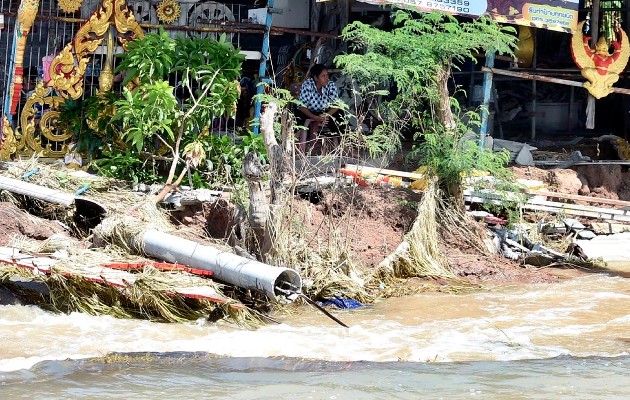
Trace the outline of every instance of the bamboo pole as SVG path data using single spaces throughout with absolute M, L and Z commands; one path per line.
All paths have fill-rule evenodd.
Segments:
M 427 176 L 419 173 L 415 173 L 395 170 L 366 166 L 362 166 L 354 164 L 344 164 L 342 169 L 347 169 L 353 171 L 359 172 L 370 173 L 403 177 L 416 180 L 427 179 Z
M 585 83 L 576 81 L 558 78 L 551 77 L 523 72 L 504 70 L 495 68 L 481 67 L 482 72 L 489 72 L 494 74 L 515 77 L 524 79 L 554 83 L 570 86 L 583 87 Z M 630 94 L 630 89 L 624 88 L 619 88 L 613 87 L 611 91 L 615 93 L 626 94 Z

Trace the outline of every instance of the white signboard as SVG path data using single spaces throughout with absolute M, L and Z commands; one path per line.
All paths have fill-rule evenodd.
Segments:
M 568 32 L 576 30 L 578 19 L 578 0 L 439 0 L 357 0 L 361 2 L 378 5 L 388 5 L 425 12 L 440 11 L 459 15 L 476 16 L 487 15 L 499 22 L 519 25 L 532 26 L 545 29 Z

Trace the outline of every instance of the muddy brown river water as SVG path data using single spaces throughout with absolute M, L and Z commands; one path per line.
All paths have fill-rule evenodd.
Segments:
M 495 288 L 468 294 L 428 294 L 382 301 L 360 310 L 334 312 L 350 329 L 343 328 L 310 307 L 289 316 L 277 316 L 282 322 L 251 331 L 199 321 L 187 324 L 165 324 L 73 314 L 59 315 L 24 306 L 0 306 L 0 394 L 2 399 L 24 398 L 35 399 L 169 398 L 274 399 L 292 398 L 319 399 L 446 398 L 539 399 L 630 399 L 630 279 L 618 275 L 592 274 L 557 283 Z M 107 363 L 93 358 L 122 352 Z

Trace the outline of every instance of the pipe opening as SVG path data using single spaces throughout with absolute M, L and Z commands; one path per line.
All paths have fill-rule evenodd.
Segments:
M 287 269 L 280 274 L 276 279 L 274 283 L 274 296 L 285 296 L 287 292 L 294 293 L 301 293 L 302 285 L 301 278 L 297 272 L 293 270 Z

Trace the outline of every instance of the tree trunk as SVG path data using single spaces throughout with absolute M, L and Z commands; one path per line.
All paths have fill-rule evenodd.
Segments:
M 266 107 L 264 112 L 260 119 L 260 126 L 264 141 L 270 165 L 270 176 L 271 204 L 278 204 L 280 201 L 280 193 L 282 190 L 283 173 L 285 161 L 283 155 L 283 150 L 276 140 L 274 126 L 275 116 L 278 110 L 278 106 L 274 103 L 269 103 Z
M 461 182 L 451 182 L 446 189 L 447 193 L 453 201 L 453 205 L 462 210 L 465 210 L 465 205 L 463 187 Z
M 451 98 L 449 93 L 448 84 L 451 73 L 450 61 L 442 64 L 442 68 L 438 72 L 438 89 L 439 97 L 437 115 L 440 122 L 447 132 L 453 132 L 456 127 L 456 123 L 452 113 L 451 104 Z
M 269 250 L 265 248 L 265 235 L 268 216 L 269 211 L 267 199 L 262 184 L 264 172 L 258 156 L 255 152 L 250 152 L 245 156 L 242 167 L 242 174 L 248 185 L 249 193 L 249 214 L 248 219 L 253 235 L 248 235 L 247 242 L 249 250 L 260 259 Z
M 270 178 L 271 190 L 271 204 L 275 206 L 283 205 L 287 199 L 288 193 L 285 187 L 284 183 L 289 173 L 289 157 L 290 147 L 293 143 L 288 137 L 293 133 L 291 116 L 288 111 L 284 110 L 281 117 L 282 140 L 281 144 L 276 143 L 267 149 L 270 161 L 270 170 L 271 174 Z
M 263 169 L 255 153 L 249 153 L 245 158 L 243 165 L 243 175 L 248 183 L 250 198 L 249 221 L 254 234 L 249 247 L 261 261 L 267 259 L 274 243 L 274 228 L 281 213 L 277 212 L 278 207 L 283 207 L 287 197 L 287 191 L 283 185 L 288 169 L 288 155 L 284 146 L 289 133 L 292 129 L 292 123 L 287 112 L 282 115 L 283 145 L 278 144 L 274 130 L 274 121 L 278 108 L 276 104 L 269 103 L 260 118 L 261 132 L 263 136 L 270 164 L 270 182 L 271 196 L 270 203 L 262 186 Z

